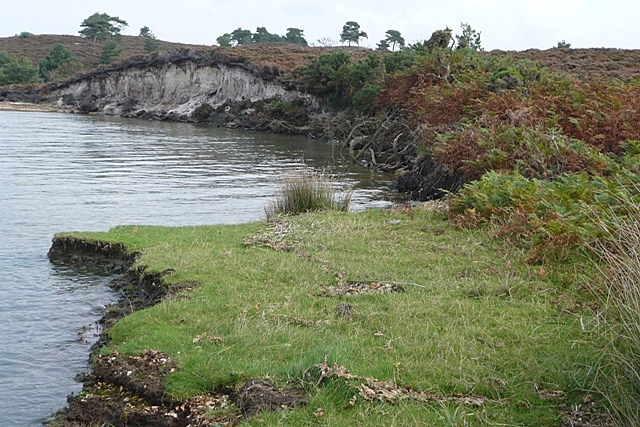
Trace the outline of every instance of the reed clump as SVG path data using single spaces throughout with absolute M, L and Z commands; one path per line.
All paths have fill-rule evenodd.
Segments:
M 605 285 L 600 293 L 607 327 L 606 331 L 609 344 L 603 359 L 606 363 L 600 368 L 604 381 L 599 381 L 601 394 L 605 396 L 615 417 L 616 425 L 621 427 L 635 426 L 640 418 L 640 205 L 632 202 L 626 204 L 627 215 L 623 216 L 613 212 L 607 217 L 602 217 L 598 223 L 603 231 L 603 237 L 594 244 L 594 248 L 602 260 L 601 271 Z
M 316 171 L 306 166 L 300 166 L 284 173 L 280 180 L 274 200 L 265 207 L 265 212 L 268 219 L 281 214 L 292 215 L 309 212 L 328 211 L 348 211 L 351 200 L 352 190 L 341 194 L 331 177 L 323 172 Z

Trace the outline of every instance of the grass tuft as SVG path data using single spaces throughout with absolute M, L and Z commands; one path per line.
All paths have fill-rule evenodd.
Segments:
M 350 204 L 352 192 L 350 191 L 340 197 L 331 178 L 304 165 L 286 173 L 281 177 L 275 200 L 270 203 L 265 209 L 267 220 L 281 214 L 293 215 L 302 213 L 333 210 L 340 211 L 347 211 Z
M 610 341 L 603 359 L 609 363 L 600 370 L 605 378 L 601 392 L 607 399 L 616 417 L 617 426 L 634 426 L 640 418 L 640 204 L 630 203 L 627 211 L 633 215 L 623 217 L 614 213 L 610 214 L 609 218 L 600 220 L 600 225 L 604 232 L 604 237 L 593 246 L 603 261 L 601 270 L 606 286 L 601 295 L 606 316 Z

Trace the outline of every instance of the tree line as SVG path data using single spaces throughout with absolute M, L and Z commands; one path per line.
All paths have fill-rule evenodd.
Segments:
M 5 52 L 0 52 L 0 85 L 36 83 L 42 81 L 50 81 L 60 78 L 68 77 L 76 74 L 80 66 L 72 52 L 64 44 L 58 43 L 49 51 L 47 55 L 36 67 L 26 58 L 20 58 Z M 100 58 L 100 63 L 107 64 L 118 58 L 123 51 L 119 46 L 121 31 L 128 26 L 126 21 L 116 16 L 111 16 L 105 13 L 95 13 L 84 20 L 81 24 L 80 36 L 103 45 Z M 144 52 L 149 53 L 159 50 L 161 45 L 149 27 L 145 26 L 140 29 L 140 35 L 144 40 Z M 16 36 L 23 38 L 33 37 L 33 33 L 23 32 Z
M 32 83 L 39 81 L 49 81 L 73 75 L 81 68 L 72 52 L 62 44 L 56 44 L 36 68 L 27 58 L 19 58 L 4 52 L 0 52 L 0 85 Z M 120 57 L 122 50 L 119 46 L 122 31 L 129 25 L 126 21 L 116 16 L 96 12 L 82 21 L 79 34 L 83 37 L 103 45 L 100 58 L 100 64 L 108 64 Z M 240 28 L 217 37 L 216 42 L 221 46 L 232 46 L 282 42 L 308 46 L 303 29 L 290 27 L 284 35 L 269 32 L 266 27 L 257 27 L 255 32 Z M 461 23 L 462 34 L 454 37 L 451 29 L 438 30 L 437 37 L 432 36 L 429 42 L 441 47 L 452 46 L 481 50 L 481 33 L 472 28 L 469 24 Z M 356 21 L 347 21 L 343 27 L 339 40 L 343 44 L 359 46 L 361 39 L 369 37 Z M 377 43 L 376 49 L 382 51 L 394 51 L 406 48 L 405 40 L 399 30 L 390 29 L 385 32 L 385 38 Z M 144 39 L 144 52 L 149 54 L 160 49 L 160 42 L 147 25 L 140 29 L 139 36 Z M 327 37 L 317 40 L 321 46 L 330 46 L 336 43 Z M 571 44 L 564 41 L 559 42 L 557 48 L 570 48 Z M 16 37 L 29 37 L 34 35 L 23 31 Z
M 265 27 L 257 27 L 255 34 L 248 30 L 238 28 L 230 33 L 226 33 L 216 38 L 216 41 L 220 46 L 229 47 L 236 45 L 242 45 L 268 43 L 283 42 L 307 46 L 308 44 L 301 29 L 295 28 L 288 28 L 287 33 L 283 36 L 274 33 L 270 33 Z

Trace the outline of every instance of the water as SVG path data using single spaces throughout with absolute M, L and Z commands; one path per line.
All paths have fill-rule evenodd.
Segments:
M 355 186 L 355 209 L 388 204 L 390 177 L 376 174 L 332 157 L 330 146 L 303 138 L 230 131 L 192 125 L 101 117 L 27 112 L 0 111 L 0 426 L 40 426 L 43 419 L 65 405 L 67 395 L 81 390 L 81 384 L 74 380 L 76 374 L 85 370 L 90 346 L 96 339 L 95 321 L 102 315 L 102 307 L 116 298 L 106 285 L 108 279 L 79 271 L 51 265 L 46 256 L 54 232 L 75 230 L 102 231 L 121 224 L 186 225 L 247 222 L 261 219 L 266 205 L 275 193 L 277 175 L 286 167 L 304 162 L 312 167 L 340 174 L 341 187 Z

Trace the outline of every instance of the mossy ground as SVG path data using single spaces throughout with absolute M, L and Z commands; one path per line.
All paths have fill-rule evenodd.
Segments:
M 199 284 L 191 290 L 170 296 L 156 306 L 128 315 L 109 330 L 110 342 L 104 353 L 138 354 L 150 349 L 168 354 L 179 368 L 167 377 L 167 390 L 176 400 L 237 387 L 249 379 L 266 380 L 274 384 L 290 384 L 305 389 L 307 405 L 272 413 L 262 412 L 245 421 L 246 425 L 331 426 L 378 425 L 500 425 L 561 426 L 564 418 L 559 408 L 581 403 L 591 386 L 600 353 L 596 328 L 591 327 L 589 311 L 560 309 L 578 305 L 557 302 L 576 297 L 549 281 L 543 268 L 522 263 L 524 256 L 489 239 L 485 230 L 458 230 L 439 212 L 423 208 L 342 213 L 322 213 L 280 218 L 280 222 L 170 228 L 138 226 L 119 226 L 106 233 L 73 233 L 78 238 L 124 244 L 129 250 L 143 253 L 137 261 L 150 272 L 171 271 L 164 279 L 167 283 L 193 281 Z M 408 397 L 391 402 L 381 399 L 368 402 L 360 392 L 362 379 L 393 381 L 398 388 L 441 395 L 443 399 L 422 401 Z M 326 289 L 354 282 L 398 284 L 404 292 L 356 293 L 335 296 Z M 354 378 L 313 376 L 313 367 L 323 364 L 343 366 Z M 483 398 L 482 406 L 466 405 L 453 397 L 473 396 Z M 349 316 L 342 315 L 339 305 L 349 304 Z

